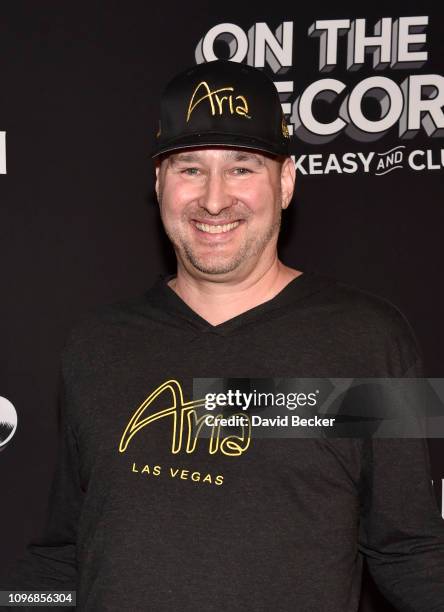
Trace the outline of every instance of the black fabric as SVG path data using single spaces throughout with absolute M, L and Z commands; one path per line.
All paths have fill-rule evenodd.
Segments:
M 79 610 L 225 611 L 354 612 L 358 607 L 363 559 L 386 597 L 401 611 L 433 612 L 444 609 L 444 528 L 432 491 L 427 447 L 424 440 L 302 439 L 252 439 L 249 449 L 237 456 L 209 451 L 209 439 L 198 439 L 195 450 L 187 453 L 184 445 L 172 452 L 172 417 L 156 419 L 135 433 L 122 453 L 118 448 L 131 417 L 152 392 L 170 379 L 182 388 L 184 402 L 191 401 L 193 377 L 257 378 L 266 377 L 414 377 L 422 375 L 420 356 L 410 326 L 396 308 L 384 300 L 308 272 L 293 280 L 275 298 L 214 327 L 187 306 L 167 285 L 168 278 L 161 278 L 143 297 L 103 308 L 74 329 L 63 353 L 63 437 L 47 532 L 40 542 L 33 544 L 8 587 L 43 589 L 77 588 Z M 173 399 L 168 389 L 153 400 L 144 416 L 170 407 Z

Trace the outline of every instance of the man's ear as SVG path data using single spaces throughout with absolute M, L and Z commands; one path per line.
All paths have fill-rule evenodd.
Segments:
M 161 164 L 160 162 L 157 158 L 155 161 L 155 171 L 156 177 L 155 186 L 155 190 L 158 201 L 160 202 L 159 193 L 160 193 L 160 189 L 159 185 L 160 181 L 160 172 Z
M 282 165 L 281 170 L 281 182 L 282 204 L 282 208 L 286 209 L 290 203 L 293 195 L 296 177 L 296 172 L 295 165 L 291 157 L 286 157 Z

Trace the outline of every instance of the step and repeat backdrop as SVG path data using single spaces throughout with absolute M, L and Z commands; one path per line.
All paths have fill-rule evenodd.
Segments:
M 248 3 L 149 3 L 138 1 L 75 2 L 16 0 L 2 4 L 0 15 L 0 259 L 1 274 L 0 325 L 0 441 L 1 529 L 0 566 L 4 568 L 22 554 L 26 542 L 42 528 L 56 455 L 59 354 L 70 328 L 96 306 L 142 294 L 161 273 L 174 271 L 174 258 L 161 227 L 154 193 L 153 166 L 149 155 L 157 132 L 159 93 L 172 75 L 192 65 L 224 58 L 258 67 L 275 81 L 292 136 L 297 178 L 295 198 L 284 216 L 279 252 L 287 265 L 324 274 L 390 299 L 408 317 L 423 352 L 427 377 L 444 377 L 443 198 L 444 138 L 444 9 L 439 4 L 395 2 L 355 4 L 344 2 L 266 3 L 256 12 Z M 435 437 L 429 440 L 436 504 L 443 511 L 444 441 Z M 366 576 L 361 610 L 392 610 Z

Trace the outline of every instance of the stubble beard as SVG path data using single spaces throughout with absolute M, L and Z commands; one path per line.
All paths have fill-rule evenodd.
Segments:
M 193 248 L 193 246 L 185 237 L 181 236 L 180 231 L 175 231 L 164 226 L 167 234 L 176 252 L 194 268 L 202 273 L 216 275 L 229 273 L 235 270 L 244 262 L 252 258 L 256 258 L 260 255 L 271 240 L 279 233 L 281 225 L 282 209 L 280 205 L 278 211 L 272 224 L 268 227 L 266 232 L 259 236 L 250 236 L 235 254 L 229 258 L 224 258 L 221 262 L 221 257 L 216 251 L 213 256 L 200 257 Z

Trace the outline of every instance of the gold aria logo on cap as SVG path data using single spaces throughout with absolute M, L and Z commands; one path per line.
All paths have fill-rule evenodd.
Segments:
M 242 95 L 233 95 L 234 87 L 230 86 L 223 87 L 212 91 L 206 81 L 201 81 L 194 90 L 189 103 L 186 121 L 188 123 L 191 116 L 196 107 L 200 104 L 208 101 L 212 116 L 219 115 L 223 115 L 226 111 L 231 115 L 237 114 L 238 115 L 250 119 L 252 118 L 248 114 L 249 111 L 247 99 Z M 203 91 L 203 95 L 197 98 L 198 91 Z M 219 95 L 226 91 L 226 95 Z
M 283 116 L 281 125 L 282 129 L 282 133 L 285 138 L 290 138 L 288 127 L 286 121 L 284 117 Z

